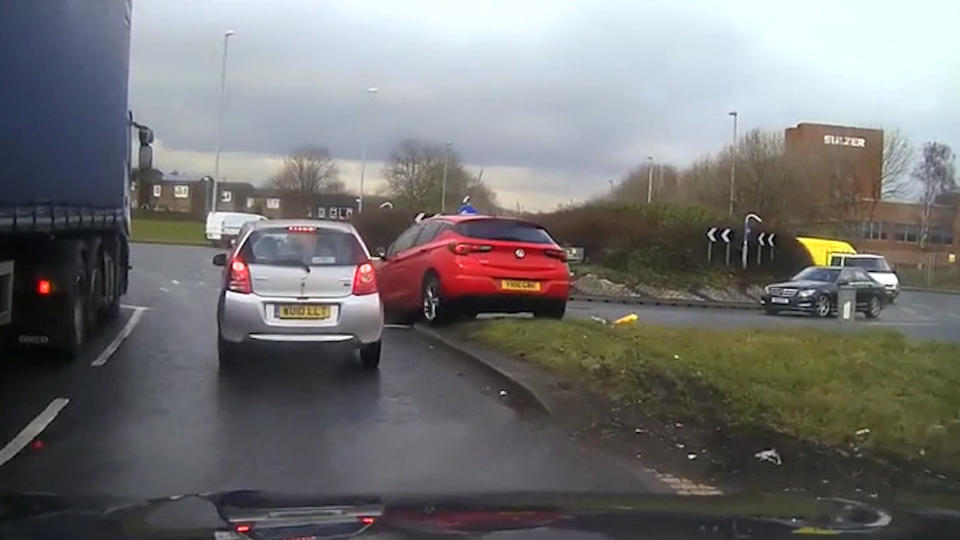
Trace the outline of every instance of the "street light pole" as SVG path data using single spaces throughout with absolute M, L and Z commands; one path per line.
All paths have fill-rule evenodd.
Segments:
M 367 127 L 370 104 L 374 95 L 379 92 L 379 88 L 375 87 L 367 87 L 367 97 L 362 116 L 361 137 L 361 166 L 358 205 L 358 213 L 362 213 L 363 209 L 364 187 L 365 175 L 367 135 L 366 131 Z
M 229 30 L 224 33 L 223 49 L 221 66 L 220 91 L 216 137 L 216 148 L 212 194 L 213 200 L 211 204 L 212 211 L 216 212 L 218 201 L 218 184 L 220 181 L 220 157 L 222 146 L 222 138 L 223 120 L 225 105 L 226 70 L 227 64 L 229 37 L 236 34 L 234 30 Z
M 763 220 L 758 214 L 750 213 L 744 217 L 744 228 L 742 248 L 742 269 L 746 271 L 748 263 L 748 242 L 751 230 L 750 227 L 750 221 L 753 220 L 761 224 Z M 758 245 L 758 250 L 760 249 Z
M 729 215 L 733 217 L 734 209 L 734 199 L 735 181 L 738 146 L 737 142 L 738 112 L 736 111 L 732 111 L 727 114 L 733 117 L 733 132 L 732 149 L 733 153 L 732 160 L 730 177 L 729 194 Z
M 648 162 L 649 160 L 648 169 L 648 179 L 647 200 L 647 204 L 651 204 L 652 200 L 652 193 L 653 171 L 653 157 L 648 155 Z
M 450 153 L 450 149 L 452 145 L 452 141 L 445 141 L 444 163 L 442 181 L 441 201 L 440 212 L 442 215 L 445 211 L 446 188 Z

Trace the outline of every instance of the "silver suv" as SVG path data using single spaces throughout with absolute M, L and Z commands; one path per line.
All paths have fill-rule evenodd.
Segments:
M 380 359 L 383 312 L 375 273 L 368 250 L 351 224 L 316 220 L 278 220 L 257 222 L 246 227 L 232 252 L 214 256 L 213 264 L 224 267 L 223 277 L 217 310 L 219 358 L 221 365 L 230 364 L 248 343 L 352 344 L 358 348 L 362 367 L 376 369 Z

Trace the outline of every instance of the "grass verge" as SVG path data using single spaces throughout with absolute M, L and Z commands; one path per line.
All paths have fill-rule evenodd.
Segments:
M 657 287 L 666 287 L 685 290 L 703 286 L 723 287 L 736 285 L 736 280 L 731 276 L 719 270 L 710 269 L 687 272 L 675 272 L 669 275 L 661 273 L 652 268 L 640 267 L 634 268 L 630 271 L 619 270 L 598 265 L 584 264 L 571 267 L 576 275 L 584 275 L 588 273 L 618 283 L 633 287 L 640 285 L 647 285 Z
M 197 222 L 156 220 L 134 219 L 132 223 L 132 242 L 146 242 L 193 245 L 206 245 L 207 243 L 204 233 L 204 224 Z
M 719 422 L 750 430 L 772 431 L 805 441 L 836 446 L 851 445 L 877 457 L 913 461 L 952 471 L 960 470 L 960 346 L 912 342 L 895 332 L 833 333 L 803 329 L 772 333 L 759 330 L 718 331 L 638 325 L 612 327 L 586 321 L 498 320 L 474 328 L 472 337 L 510 354 L 524 357 L 570 378 L 582 381 L 591 389 L 623 403 L 643 407 L 645 411 L 691 422 Z

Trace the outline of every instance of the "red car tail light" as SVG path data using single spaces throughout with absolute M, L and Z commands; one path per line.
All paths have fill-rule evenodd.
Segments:
M 248 265 L 242 259 L 236 258 L 230 262 L 229 269 L 229 279 L 228 288 L 230 291 L 247 294 L 252 293 L 252 284 Z
M 374 268 L 371 263 L 365 262 L 358 266 L 354 276 L 352 292 L 353 295 L 364 295 L 376 293 L 378 290 Z
M 561 249 L 553 249 L 549 248 L 544 250 L 544 254 L 545 256 L 558 259 L 563 262 L 567 262 L 567 256 L 565 251 Z
M 455 243 L 448 244 L 448 249 L 453 253 L 459 255 L 467 255 L 471 253 L 488 252 L 492 250 L 492 246 L 466 243 Z
M 52 285 L 50 281 L 45 279 L 41 279 L 37 281 L 37 286 L 36 290 L 39 295 L 49 295 L 52 291 Z

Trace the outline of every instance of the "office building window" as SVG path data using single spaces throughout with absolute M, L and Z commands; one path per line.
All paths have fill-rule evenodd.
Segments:
M 255 199 L 252 197 L 247 197 L 246 200 L 246 207 L 247 209 L 251 209 L 253 208 L 255 203 Z
M 183 185 L 174 186 L 174 198 L 189 198 L 189 186 Z
M 864 238 L 881 240 L 887 238 L 887 234 L 883 222 L 863 222 L 861 224 L 860 237 Z
M 221 191 L 220 197 L 220 201 L 224 203 L 228 203 L 232 202 L 232 193 L 231 191 L 223 190 L 225 191 Z
M 160 185 L 153 185 L 152 189 L 152 193 L 154 197 L 160 197 L 162 194 L 162 186 Z
M 945 227 L 931 227 L 928 233 L 928 243 L 933 244 L 952 245 L 953 241 L 953 230 Z
M 894 240 L 900 242 L 908 242 L 915 243 L 919 241 L 920 233 L 920 226 L 916 224 L 909 224 L 899 223 L 895 225 Z
M 266 207 L 269 209 L 279 209 L 280 207 L 280 199 L 278 198 L 267 198 L 266 201 Z

